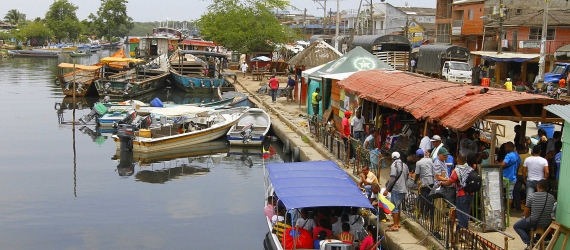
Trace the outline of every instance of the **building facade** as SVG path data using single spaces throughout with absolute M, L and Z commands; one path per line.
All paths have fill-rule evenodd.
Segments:
M 379 3 L 362 7 L 359 14 L 357 9 L 351 9 L 344 11 L 345 15 L 342 16 L 346 18 L 349 27 L 356 27 L 355 32 L 356 35 L 382 35 L 394 33 L 401 33 L 406 25 L 408 16 L 402 11 L 388 3 Z

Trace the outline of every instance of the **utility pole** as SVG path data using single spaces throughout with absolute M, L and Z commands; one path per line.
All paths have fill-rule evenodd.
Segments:
M 501 54 L 502 52 L 502 48 L 503 30 L 503 15 L 504 17 L 503 10 L 503 0 L 500 0 L 499 13 L 499 38 L 498 54 Z
M 304 8 L 303 19 L 303 34 L 306 35 L 306 14 L 307 10 L 308 9 Z
M 374 29 L 373 12 L 373 5 L 372 0 L 370 0 L 370 6 L 369 23 L 369 34 L 372 35 L 374 34 Z
M 329 19 L 327 23 L 327 34 L 330 34 L 330 27 L 332 26 L 331 22 L 332 24 L 332 8 L 330 8 L 329 11 Z
M 340 0 L 337 0 L 337 6 L 336 19 L 335 36 L 335 48 L 340 51 L 341 49 L 339 45 L 339 41 L 338 40 L 339 35 L 340 17 Z
M 358 9 L 357 14 L 357 18 L 355 18 L 354 24 L 351 32 L 351 36 L 349 41 L 347 45 L 347 51 L 351 49 L 352 49 L 352 43 L 354 39 L 355 33 L 356 28 L 357 30 L 358 17 L 360 16 L 360 12 L 363 0 L 360 0 L 359 8 Z
M 537 78 L 539 80 L 534 82 L 543 82 L 544 80 L 546 53 L 545 48 L 547 36 L 547 32 L 548 10 L 548 1 L 550 0 L 545 0 L 543 15 L 543 22 L 542 33 L 540 50 L 539 69 L 538 75 Z
M 323 9 L 324 14 L 323 17 L 322 26 L 323 24 L 323 36 L 326 32 L 326 28 L 325 26 L 327 14 L 326 13 L 326 6 L 327 0 L 312 0 L 317 3 L 322 7 L 316 9 Z M 322 1 L 323 3 L 320 2 Z

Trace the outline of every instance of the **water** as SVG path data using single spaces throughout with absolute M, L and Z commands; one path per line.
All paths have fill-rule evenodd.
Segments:
M 109 134 L 98 134 L 94 125 L 76 126 L 74 139 L 71 124 L 73 110 L 62 108 L 57 112 L 53 105 L 62 102 L 71 108 L 73 102 L 63 98 L 59 86 L 54 83 L 58 62 L 73 62 L 69 56 L 57 59 L 0 59 L 0 105 L 4 119 L 0 131 L 2 143 L 0 167 L 0 249 L 222 249 L 230 247 L 237 249 L 260 249 L 267 229 L 263 214 L 263 171 L 260 149 L 250 149 L 250 154 L 243 154 L 242 150 L 227 147 L 223 141 L 211 143 L 205 152 L 213 154 L 198 156 L 198 152 L 186 152 L 172 156 L 142 156 L 135 154 L 132 161 L 116 153 L 116 147 Z M 98 55 L 90 58 L 78 58 L 77 63 L 90 65 L 98 60 Z M 77 109 L 76 118 L 88 113 L 89 109 Z M 87 98 L 78 100 L 88 105 L 97 100 Z M 283 161 L 278 154 L 273 154 L 269 161 Z M 272 144 L 276 151 L 280 152 L 278 144 Z

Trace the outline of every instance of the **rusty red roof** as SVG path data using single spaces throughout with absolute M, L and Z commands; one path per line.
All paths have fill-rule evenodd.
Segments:
M 566 103 L 563 101 L 557 100 L 540 95 L 536 95 L 494 88 L 484 88 L 480 86 L 470 86 L 451 83 L 406 72 L 385 70 L 369 70 L 355 73 L 346 79 L 338 82 L 339 87 L 343 89 L 348 93 L 355 94 L 362 98 L 396 110 L 402 110 L 411 114 L 418 120 L 438 121 L 442 125 L 455 129 L 464 130 L 468 128 L 476 121 L 496 110 L 507 107 L 510 112 L 518 105 L 535 104 L 542 104 L 537 113 L 541 114 L 542 106 L 551 104 Z M 504 114 L 505 117 L 511 117 L 515 114 Z M 527 108 L 521 106 L 520 109 Z M 518 110 L 519 113 L 524 113 Z

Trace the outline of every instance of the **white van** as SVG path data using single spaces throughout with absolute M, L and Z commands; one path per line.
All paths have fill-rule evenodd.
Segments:
M 446 61 L 443 66 L 441 75 L 443 79 L 450 82 L 463 83 L 471 83 L 472 77 L 472 72 L 471 68 L 469 64 L 465 62 L 451 61 Z

